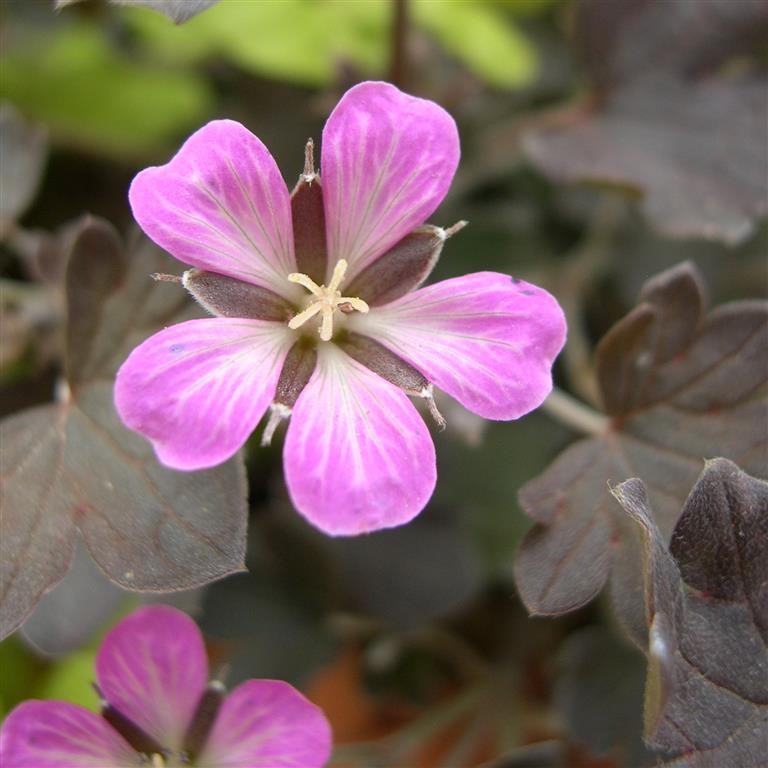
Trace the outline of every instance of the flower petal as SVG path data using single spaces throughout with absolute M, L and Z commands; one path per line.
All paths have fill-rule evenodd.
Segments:
M 208 768 L 321 768 L 329 758 L 332 744 L 330 727 L 322 711 L 285 682 L 269 680 L 250 680 L 235 688 L 224 700 L 203 752 L 194 764 Z
M 455 122 L 449 114 L 434 102 L 409 96 L 388 83 L 364 82 L 347 91 L 330 116 L 323 131 L 321 167 L 330 264 L 342 258 L 349 262 L 349 279 L 425 221 L 434 212 L 449 188 L 459 160 L 459 139 Z
M 208 667 L 202 636 L 195 622 L 182 612 L 169 606 L 152 605 L 139 608 L 116 625 L 105 637 L 96 660 L 96 676 L 101 693 L 111 705 L 165 748 L 177 750 L 182 747 L 183 738 L 207 683 Z
M 565 342 L 566 329 L 564 316 L 556 300 L 543 289 L 498 273 L 482 272 L 448 280 L 423 288 L 365 315 L 350 317 L 349 327 L 375 338 L 418 369 L 434 384 L 455 398 L 468 409 L 486 418 L 501 420 L 515 419 L 539 406 L 552 389 L 551 365 Z
M 286 325 L 250 319 L 212 318 L 188 321 L 165 329 L 146 340 L 131 353 L 118 372 L 115 387 L 115 400 L 118 412 L 126 425 L 150 439 L 161 463 L 176 469 L 191 470 L 212 467 L 231 457 L 242 446 L 265 412 L 273 396 L 282 365 L 291 343 L 291 335 Z
M 286 482 L 295 507 L 313 524 L 330 535 L 353 535 L 407 523 L 422 510 L 434 490 L 436 475 L 434 447 L 426 425 L 404 393 L 345 354 L 333 344 L 325 343 L 318 349 L 318 364 L 312 378 L 297 400 L 287 433 L 284 452 Z
M 293 245 L 289 192 L 273 158 L 260 140 L 239 123 L 228 120 L 218 120 L 209 123 L 193 134 L 166 166 L 148 168 L 138 174 L 131 185 L 129 198 L 134 215 L 141 228 L 159 245 L 185 264 L 270 287 L 283 293 L 290 288 L 285 276 L 296 270 Z
M 67 702 L 49 701 L 26 701 L 14 709 L 7 717 L 0 732 L 0 764 L 5 768 L 80 768 L 86 766 L 93 768 L 119 768 L 138 765 L 138 755 L 118 733 L 100 716 L 79 706 Z

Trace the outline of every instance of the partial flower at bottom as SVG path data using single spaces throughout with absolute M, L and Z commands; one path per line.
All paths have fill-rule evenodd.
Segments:
M 104 704 L 101 715 L 71 703 L 55 701 L 27 701 L 14 708 L 0 729 L 0 764 L 5 768 L 119 768 L 138 765 L 159 768 L 203 767 L 208 768 L 323 768 L 331 753 L 331 729 L 322 711 L 285 682 L 272 680 L 248 680 L 226 694 L 219 683 L 208 684 L 208 665 L 201 632 L 187 615 L 171 607 L 157 605 L 140 608 L 120 622 L 107 635 L 96 658 L 96 680 Z
M 191 268 L 181 278 L 186 289 L 216 317 L 182 323 L 159 332 L 134 350 L 118 373 L 114 398 L 123 422 L 151 440 L 162 464 L 190 471 L 219 464 L 237 452 L 268 411 L 262 442 L 269 442 L 280 421 L 290 418 L 284 448 L 286 484 L 295 507 L 314 525 L 331 535 L 352 535 L 403 524 L 423 510 L 436 485 L 436 459 L 429 430 L 408 396 L 422 399 L 438 424 L 445 425 L 433 401 L 433 387 L 439 388 L 477 415 L 496 420 L 516 419 L 539 406 L 551 389 L 551 366 L 565 341 L 565 321 L 558 303 L 546 291 L 503 274 L 483 271 L 422 288 L 445 243 L 465 222 L 446 228 L 423 224 L 446 195 L 459 160 L 459 141 L 455 121 L 435 103 L 410 96 L 387 83 L 365 82 L 348 90 L 331 114 L 322 133 L 321 179 L 314 166 L 312 142 L 307 144 L 304 170 L 290 195 L 271 155 L 258 139 L 237 122 L 212 121 L 191 136 L 168 165 L 143 170 L 132 183 L 130 201 L 137 222 L 155 242 Z

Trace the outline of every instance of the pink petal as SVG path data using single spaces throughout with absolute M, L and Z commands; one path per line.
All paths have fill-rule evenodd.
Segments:
M 291 343 L 291 334 L 286 325 L 253 319 L 211 318 L 188 321 L 165 329 L 146 340 L 131 353 L 118 372 L 115 387 L 115 400 L 118 412 L 126 425 L 150 439 L 161 463 L 176 469 L 191 470 L 215 466 L 229 458 L 242 446 L 263 415 L 273 397 L 283 362 Z
M 323 131 L 321 169 L 327 229 L 329 261 L 331 269 L 338 259 L 345 258 L 350 264 L 348 280 L 427 219 L 435 210 L 446 194 L 457 167 L 460 153 L 457 128 L 451 116 L 435 103 L 407 95 L 388 83 L 364 82 L 347 91 L 330 116 Z
M 5 768 L 79 768 L 86 765 L 95 768 L 119 768 L 138 765 L 139 756 L 117 732 L 100 716 L 79 706 L 70 703 L 54 701 L 27 701 L 16 707 L 7 717 L 0 732 L 0 764 Z
M 468 409 L 486 418 L 501 420 L 515 419 L 538 407 L 552 389 L 551 365 L 565 343 L 566 329 L 563 313 L 556 300 L 543 289 L 498 273 L 482 272 L 448 280 L 420 289 L 374 311 L 350 319 L 350 328 L 375 338 L 418 369 L 434 384 L 455 398 Z
M 422 510 L 433 492 L 436 480 L 435 452 L 431 437 L 421 417 L 403 392 L 345 354 L 332 343 L 320 345 L 316 370 L 294 407 L 286 438 L 284 453 L 286 482 L 295 507 L 313 524 L 330 535 L 353 535 L 407 523 Z
M 269 680 L 250 680 L 235 688 L 224 700 L 203 752 L 194 764 L 208 768 L 321 768 L 329 758 L 332 744 L 330 727 L 322 711 L 285 682 Z
M 202 636 L 195 622 L 182 612 L 169 606 L 152 605 L 139 608 L 116 625 L 105 637 L 96 660 L 97 681 L 104 698 L 115 708 L 164 747 L 170 749 L 181 749 L 184 735 L 207 683 L 208 667 Z
M 273 288 L 283 293 L 291 288 L 285 277 L 296 270 L 294 254 L 289 193 L 274 160 L 262 142 L 239 123 L 228 120 L 217 120 L 207 124 L 189 138 L 170 162 L 163 166 L 147 168 L 136 176 L 129 191 L 129 199 L 137 222 L 156 243 L 186 264 Z

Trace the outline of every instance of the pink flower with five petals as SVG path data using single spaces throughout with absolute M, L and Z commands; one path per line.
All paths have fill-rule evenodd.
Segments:
M 5 768 L 123 768 L 131 766 L 221 768 L 323 768 L 331 754 L 331 729 L 322 711 L 285 682 L 272 680 L 247 680 L 225 695 L 220 684 L 208 684 L 208 665 L 201 631 L 187 615 L 169 606 L 155 605 L 137 609 L 107 634 L 96 657 L 96 676 L 103 701 L 102 715 L 70 703 L 57 701 L 26 701 L 10 712 L 0 731 L 0 764 Z
M 155 242 L 192 268 L 183 274 L 183 285 L 216 317 L 185 322 L 159 332 L 135 349 L 118 372 L 115 403 L 125 423 L 151 440 L 162 464 L 185 471 L 213 466 L 234 455 L 269 410 L 263 442 L 268 442 L 280 420 L 290 417 L 284 448 L 285 480 L 295 507 L 314 525 L 331 535 L 350 535 L 403 524 L 422 511 L 436 483 L 435 451 L 428 429 L 408 396 L 422 398 L 442 426 L 432 395 L 434 385 L 480 416 L 500 420 L 516 419 L 540 405 L 551 389 L 551 366 L 565 341 L 565 321 L 558 303 L 546 291 L 503 274 L 483 271 L 421 288 L 445 242 L 464 222 L 447 229 L 423 224 L 445 197 L 459 161 L 459 141 L 455 121 L 436 103 L 407 95 L 388 83 L 365 82 L 347 91 L 322 130 L 321 177 L 315 170 L 309 141 L 304 171 L 290 194 L 271 155 L 258 138 L 234 121 L 214 121 L 193 134 L 167 165 L 143 170 L 133 182 L 129 198 L 138 223 Z

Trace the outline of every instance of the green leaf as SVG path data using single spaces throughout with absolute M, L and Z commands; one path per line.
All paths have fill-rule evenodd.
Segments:
M 264 0 L 258 3 L 222 3 L 178 29 L 173 28 L 154 14 L 137 12 L 127 19 L 147 45 L 159 53 L 174 56 L 180 51 L 182 58 L 195 59 L 216 55 L 223 56 L 250 72 L 302 84 L 319 86 L 328 84 L 335 78 L 339 63 L 350 62 L 373 74 L 380 74 L 385 67 L 388 47 L 386 33 L 389 17 L 389 4 L 381 0 L 348 3 L 343 0 Z
M 189 60 L 218 54 L 230 59 L 247 71 L 307 85 L 326 85 L 335 79 L 340 63 L 350 63 L 371 76 L 381 76 L 387 66 L 392 5 L 384 0 L 349 2 L 345 0 L 262 0 L 258 3 L 224 2 L 179 29 L 174 29 L 154 14 L 136 13 L 125 19 L 156 52 Z M 490 6 L 458 0 L 449 4 L 421 0 L 413 5 L 413 22 L 434 34 L 444 47 L 478 76 L 499 87 L 517 87 L 529 83 L 536 73 L 536 51 L 507 15 Z
M 79 705 L 95 712 L 100 712 L 99 699 L 92 685 L 95 678 L 94 666 L 96 651 L 91 649 L 76 652 L 58 661 L 52 665 L 48 673 L 34 690 L 33 697 L 41 699 L 65 701 Z
M 22 645 L 18 637 L 13 637 L 0 642 L 0 676 L 2 680 L 2 686 L 0 690 L 0 719 L 6 714 L 18 703 L 27 697 L 31 688 L 43 669 L 43 663 Z
M 429 30 L 449 52 L 461 59 L 471 71 L 492 85 L 503 88 L 514 88 L 529 84 L 537 73 L 537 60 L 535 48 L 510 20 L 493 8 L 474 2 L 455 0 L 450 3 L 437 3 L 430 0 L 420 0 L 413 5 L 413 13 L 416 23 Z
M 196 75 L 142 64 L 109 45 L 108 39 L 97 29 L 85 23 L 73 23 L 61 29 L 52 37 L 41 36 L 25 44 L 25 48 L 8 48 L 0 67 L 0 93 L 11 100 L 24 112 L 47 125 L 55 139 L 103 152 L 125 155 L 133 155 L 166 149 L 174 138 L 203 121 L 211 106 L 211 95 L 204 81 Z

